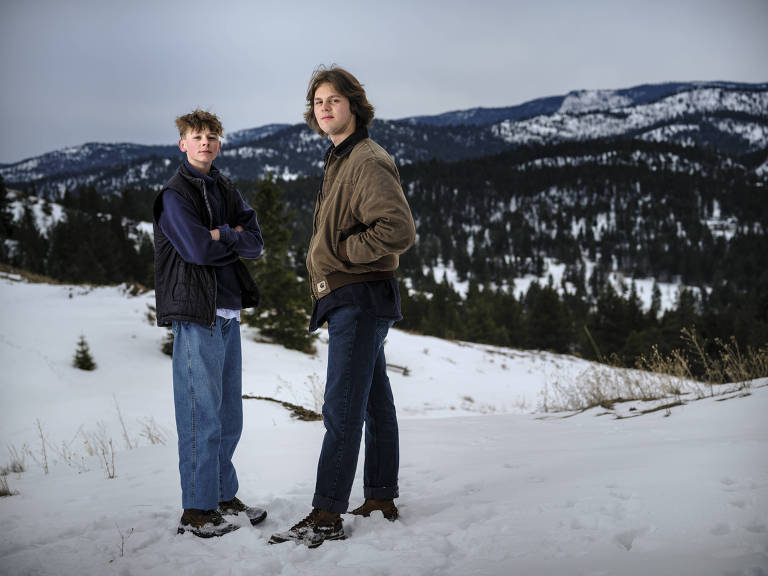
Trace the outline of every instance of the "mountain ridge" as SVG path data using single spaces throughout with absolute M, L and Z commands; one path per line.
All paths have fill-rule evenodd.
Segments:
M 515 106 L 499 108 L 479 108 L 392 120 L 374 120 L 370 132 L 402 166 L 434 159 L 447 161 L 496 154 L 517 146 L 609 138 L 632 138 L 710 148 L 736 155 L 768 149 L 768 83 L 753 84 L 715 81 L 711 82 L 672 82 L 661 84 L 645 84 L 617 90 L 576 90 L 564 95 L 539 98 Z M 69 147 L 0 167 L 0 173 L 8 184 L 20 187 L 34 184 L 41 193 L 54 196 L 81 186 L 97 186 L 105 192 L 113 192 L 128 186 L 159 186 L 166 180 L 182 157 L 176 145 L 151 145 L 89 142 L 80 146 Z M 217 164 L 230 177 L 256 179 L 270 173 L 285 180 L 320 174 L 320 159 L 328 143 L 303 124 L 269 124 L 261 127 L 234 131 L 227 137 Z

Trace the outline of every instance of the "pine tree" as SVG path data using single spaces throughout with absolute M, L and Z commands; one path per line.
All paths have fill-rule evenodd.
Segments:
M 662 309 L 662 294 L 657 282 L 654 280 L 652 291 L 651 305 L 647 314 L 648 321 L 651 325 L 657 323 Z
M 254 311 L 243 314 L 247 323 L 259 329 L 261 335 L 288 348 L 314 354 L 314 335 L 309 334 L 307 330 L 311 300 L 308 286 L 296 273 L 296 267 L 290 251 L 291 225 L 294 215 L 288 211 L 282 197 L 282 191 L 270 175 L 266 179 L 259 181 L 250 199 L 250 203 L 258 215 L 259 223 L 266 247 L 260 259 L 248 263 L 260 291 L 260 305 Z M 240 188 L 247 191 L 248 185 L 243 183 Z
M 17 242 L 13 258 L 13 264 L 28 271 L 42 274 L 46 272 L 46 257 L 48 249 L 48 241 L 41 233 L 37 226 L 37 222 L 31 198 L 26 198 L 23 202 L 23 209 L 21 218 L 14 232 L 14 238 Z
M 8 191 L 0 174 L 0 262 L 8 262 L 8 248 L 5 241 L 11 237 L 13 227 L 12 216 L 9 210 L 10 202 L 8 195 Z
M 489 287 L 484 287 L 482 292 L 474 281 L 470 281 L 465 301 L 462 306 L 462 316 L 466 319 L 459 337 L 468 341 L 508 346 L 509 342 L 507 327 L 503 322 L 503 311 L 496 307 L 496 300 L 495 295 Z
M 573 329 L 568 309 L 561 300 L 554 286 L 550 275 L 549 283 L 545 286 L 540 286 L 535 280 L 530 286 L 525 296 L 525 313 L 524 317 L 527 346 L 531 348 L 566 353 L 573 338 Z
M 73 366 L 79 369 L 89 371 L 95 370 L 96 364 L 92 356 L 87 342 L 84 335 L 81 335 L 78 341 L 76 352 L 73 359 Z
M 461 297 L 453 288 L 447 278 L 448 274 L 444 273 L 442 281 L 433 288 L 421 329 L 425 333 L 448 339 L 460 338 L 463 327 L 459 313 L 461 302 Z
M 52 227 L 49 233 L 50 241 L 49 264 L 46 272 L 55 279 L 76 283 L 89 282 L 99 284 L 114 280 L 108 277 L 105 267 L 110 264 L 97 254 L 107 245 L 111 244 L 111 240 L 108 236 L 108 229 L 95 218 L 79 210 L 66 210 L 65 218 Z

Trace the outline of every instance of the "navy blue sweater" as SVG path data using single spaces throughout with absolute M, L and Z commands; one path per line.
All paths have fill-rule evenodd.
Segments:
M 241 291 L 232 265 L 240 258 L 256 258 L 262 253 L 263 241 L 255 211 L 240 198 L 240 207 L 234 222 L 245 230 L 238 232 L 227 224 L 228 219 L 221 198 L 217 182 L 220 173 L 214 166 L 208 175 L 201 174 L 185 161 L 186 168 L 195 175 L 203 179 L 206 193 L 213 217 L 213 223 L 220 233 L 220 241 L 214 241 L 207 226 L 201 222 L 192 205 L 187 202 L 174 190 L 167 188 L 162 197 L 163 210 L 158 221 L 158 225 L 181 257 L 189 263 L 214 267 L 217 280 L 217 298 L 216 307 L 234 310 L 242 309 Z

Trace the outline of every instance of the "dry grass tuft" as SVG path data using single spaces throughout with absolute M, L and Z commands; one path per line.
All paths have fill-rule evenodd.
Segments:
M 579 412 L 598 407 L 613 411 L 616 404 L 630 401 L 655 402 L 666 400 L 671 401 L 636 412 L 644 414 L 685 404 L 684 398 L 701 398 L 749 390 L 752 380 L 768 376 L 768 346 L 742 351 L 733 337 L 727 343 L 716 339 L 713 346 L 707 347 L 693 328 L 681 330 L 681 339 L 685 346 L 664 355 L 655 345 L 649 353 L 638 358 L 635 369 L 622 368 L 618 358 L 608 359 L 606 364 L 595 364 L 568 382 L 555 382 L 545 388 L 540 406 L 545 412 Z M 703 381 L 696 377 L 704 369 Z M 706 351 L 713 348 L 715 352 L 711 354 Z

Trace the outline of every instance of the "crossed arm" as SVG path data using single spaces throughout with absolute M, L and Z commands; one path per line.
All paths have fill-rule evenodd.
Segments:
M 255 212 L 243 201 L 236 219 L 237 225 L 233 228 L 226 224 L 210 229 L 200 222 L 192 206 L 185 202 L 174 190 L 167 190 L 163 196 L 163 210 L 158 223 L 163 232 L 185 261 L 199 265 L 224 266 L 232 263 L 241 258 L 257 258 L 262 253 L 263 241 Z
M 214 241 L 220 241 L 221 238 L 221 234 L 219 229 L 217 228 L 213 228 L 215 229 L 209 230 L 211 237 Z M 243 226 L 237 225 L 234 230 L 237 232 L 243 232 L 244 230 Z

